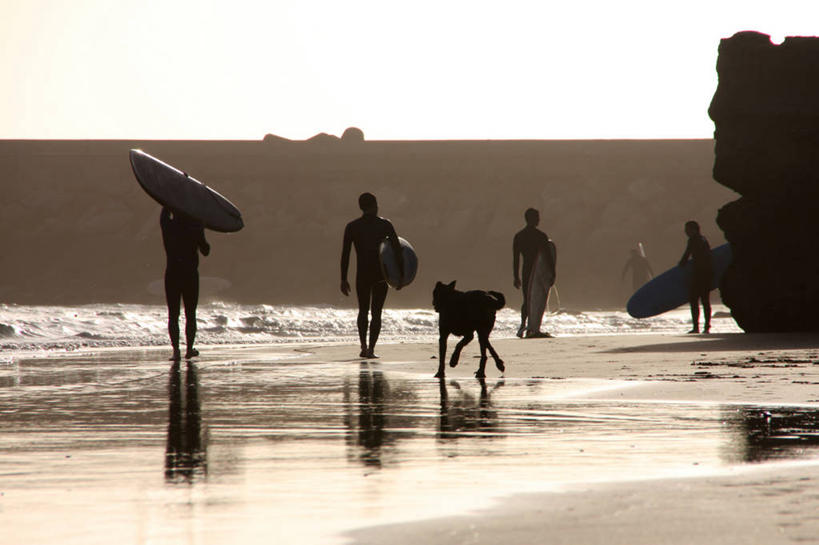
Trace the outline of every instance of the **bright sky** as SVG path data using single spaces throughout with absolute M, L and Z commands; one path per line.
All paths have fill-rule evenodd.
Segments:
M 467 1 L 321 0 L 0 0 L 0 138 L 62 138 L 261 139 L 267 132 L 298 140 L 323 132 L 340 135 L 347 126 L 361 127 L 367 139 L 556 139 L 579 138 L 701 138 L 713 135 L 707 108 L 717 84 L 715 69 L 719 40 L 741 30 L 760 30 L 779 40 L 788 35 L 819 35 L 819 0 L 682 0 L 673 3 L 660 0 Z

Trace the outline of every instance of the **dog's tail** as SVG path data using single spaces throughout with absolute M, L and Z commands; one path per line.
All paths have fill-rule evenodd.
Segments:
M 496 310 L 503 308 L 505 304 L 505 298 L 503 294 L 499 292 L 495 291 L 490 291 L 488 292 L 496 301 Z

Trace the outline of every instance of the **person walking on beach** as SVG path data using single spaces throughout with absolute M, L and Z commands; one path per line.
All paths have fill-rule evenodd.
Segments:
M 210 252 L 210 247 L 205 238 L 203 224 L 181 213 L 163 207 L 160 218 L 163 242 L 166 255 L 165 286 L 166 301 L 168 309 L 168 330 L 173 350 L 172 361 L 179 361 L 181 357 L 179 346 L 180 328 L 179 330 L 180 299 L 184 304 L 186 325 L 185 329 L 187 349 L 185 355 L 186 360 L 199 355 L 198 351 L 193 347 L 197 328 L 196 323 L 196 312 L 199 290 L 198 259 L 199 251 L 206 257 Z
M 625 265 L 621 276 L 621 280 L 624 278 L 630 267 L 632 270 L 632 284 L 635 291 L 651 279 L 654 275 L 653 271 L 645 255 L 640 251 L 641 247 L 630 250 L 630 256 Z
M 693 327 L 688 333 L 692 334 L 699 333 L 699 302 L 702 302 L 704 318 L 704 325 L 703 332 L 707 334 L 710 330 L 711 309 L 710 302 L 710 291 L 713 268 L 712 264 L 710 246 L 707 240 L 701 235 L 699 224 L 694 220 L 686 222 L 684 230 L 688 238 L 687 247 L 678 265 L 682 268 L 690 258 L 692 262 L 692 273 L 689 286 L 689 298 Z
M 551 283 L 545 287 L 546 291 L 544 296 L 548 303 L 548 291 L 554 283 L 556 276 L 556 259 L 554 251 L 554 246 L 547 234 L 537 228 L 540 220 L 539 212 L 533 208 L 528 208 L 524 215 L 526 226 L 513 237 L 513 265 L 514 287 L 523 291 L 523 303 L 521 309 L 521 322 L 517 336 L 522 338 L 525 334 L 527 338 L 552 337 L 549 333 L 539 331 L 540 319 L 534 324 L 527 320 L 529 312 L 528 303 L 530 287 L 530 280 L 539 254 L 542 253 L 546 261 L 546 266 L 551 276 Z M 522 282 L 519 275 L 521 255 L 523 257 L 522 270 Z
M 354 245 L 356 252 L 356 292 L 358 300 L 358 313 L 357 324 L 361 347 L 360 358 L 377 358 L 374 349 L 380 333 L 382 309 L 386 299 L 388 286 L 382 274 L 379 256 L 379 245 L 387 239 L 392 245 L 402 276 L 404 271 L 403 256 L 396 232 L 390 221 L 378 216 L 378 206 L 375 196 L 370 193 L 362 193 L 359 198 L 359 206 L 363 215 L 347 224 L 344 233 L 341 261 L 341 291 L 346 297 L 351 291 L 347 276 L 351 249 Z M 367 338 L 368 328 L 368 313 L 372 313 L 369 322 L 369 343 Z

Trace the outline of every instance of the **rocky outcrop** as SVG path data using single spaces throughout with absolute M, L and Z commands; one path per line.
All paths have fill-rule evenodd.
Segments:
M 746 332 L 819 331 L 819 38 L 789 37 L 780 45 L 773 44 L 769 36 L 754 32 L 743 32 L 721 41 L 717 66 L 719 84 L 708 112 L 715 123 L 715 158 L 713 176 L 716 181 L 740 194 L 741 198 L 722 207 L 716 221 L 733 247 L 733 262 L 723 278 L 721 288 L 722 301 L 730 307 L 735 320 Z

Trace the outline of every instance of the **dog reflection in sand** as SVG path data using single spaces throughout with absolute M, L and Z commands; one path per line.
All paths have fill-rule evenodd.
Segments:
M 457 344 L 451 356 L 450 367 L 456 367 L 462 348 L 472 340 L 477 332 L 480 345 L 480 365 L 474 376 L 480 378 L 485 378 L 486 352 L 488 348 L 498 369 L 503 373 L 506 367 L 488 340 L 494 326 L 496 312 L 505 305 L 505 297 L 501 292 L 476 290 L 464 292 L 455 289 L 455 281 L 448 284 L 437 282 L 433 292 L 433 306 L 439 314 L 439 367 L 435 376 L 440 378 L 445 376 L 445 358 L 448 335 L 452 334 L 464 337 Z

